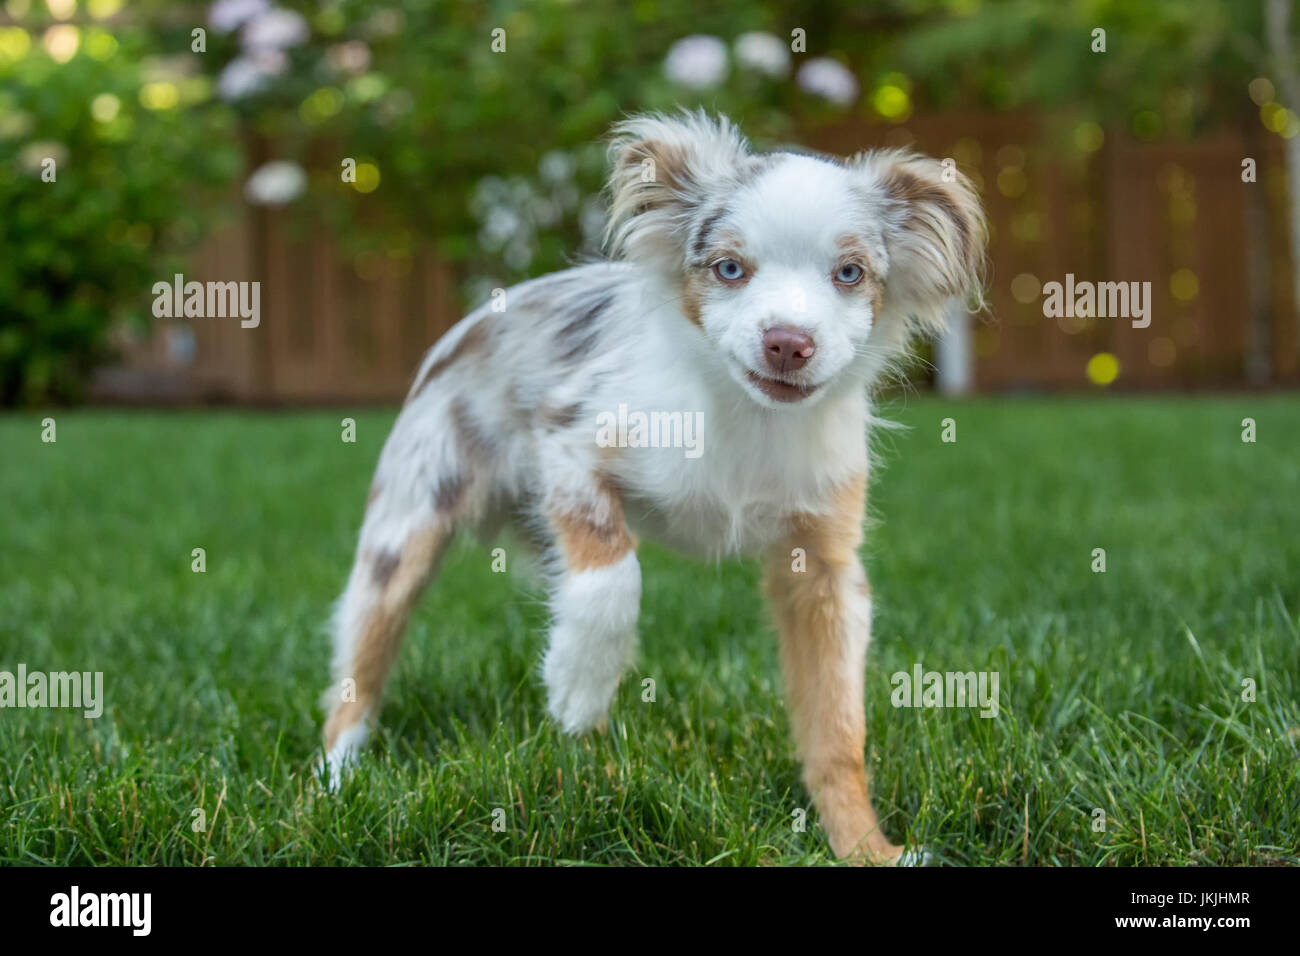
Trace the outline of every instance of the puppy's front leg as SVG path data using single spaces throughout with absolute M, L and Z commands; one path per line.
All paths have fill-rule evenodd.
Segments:
M 790 520 L 789 535 L 768 560 L 765 582 L 780 632 L 782 664 L 791 705 L 793 729 L 807 784 L 836 855 L 876 863 L 896 863 L 903 851 L 883 834 L 870 801 L 864 755 L 865 731 L 863 675 L 870 630 L 871 603 L 866 578 L 857 553 L 862 537 L 865 479 L 860 477 L 840 488 L 832 507 L 825 514 L 796 516 Z
M 623 671 L 630 664 L 636 648 L 636 628 L 641 592 L 641 577 L 632 537 L 626 527 L 618 493 L 598 479 L 578 494 L 554 495 L 547 505 L 547 516 L 563 566 L 552 593 L 552 621 L 549 644 L 543 663 L 543 676 L 548 692 L 548 710 L 568 733 L 581 733 L 604 725 Z

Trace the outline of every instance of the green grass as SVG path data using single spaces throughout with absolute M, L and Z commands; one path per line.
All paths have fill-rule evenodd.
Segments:
M 319 744 L 318 696 L 328 678 L 324 619 L 347 571 L 368 482 L 392 412 L 359 413 L 357 443 L 340 442 L 339 413 L 136 413 L 58 412 L 57 444 L 40 443 L 40 414 L 0 417 L 0 670 L 103 670 L 107 708 L 99 721 L 63 710 L 0 710 L 0 862 L 79 864 L 404 864 L 415 863 L 782 864 L 830 861 L 814 811 L 805 833 L 794 832 L 792 812 L 809 806 L 790 747 L 775 652 L 750 562 L 703 565 L 645 546 L 640 663 L 621 688 L 610 735 L 571 741 L 548 723 L 536 674 L 546 616 L 542 596 L 515 578 L 492 573 L 486 549 L 460 543 L 412 622 L 370 757 L 338 796 L 323 795 L 309 773 Z M 877 608 L 867 684 L 869 751 L 877 803 L 892 838 L 923 842 L 948 864 L 1268 864 L 1300 862 L 1300 400 L 1267 398 L 973 401 L 897 400 L 883 413 L 912 427 L 880 438 L 867 554 Z M 927 670 L 998 670 L 1002 713 L 892 708 L 888 675 L 921 661 Z M 940 442 L 940 419 L 956 418 L 958 442 Z M 1258 442 L 1240 441 L 1242 418 L 1258 421 Z M 207 573 L 190 571 L 194 547 L 206 548 Z M 643 678 L 656 680 L 657 702 L 641 702 Z M 1107 572 L 1089 570 L 1096 547 L 1106 548 Z M 1242 701 L 1242 679 L 1255 680 L 1256 701 Z M 1096 808 L 1106 811 L 1106 831 L 1091 828 Z

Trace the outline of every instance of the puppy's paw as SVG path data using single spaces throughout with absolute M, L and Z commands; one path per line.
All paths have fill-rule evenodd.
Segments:
M 598 682 L 575 675 L 567 675 L 568 679 L 561 679 L 556 675 L 548 674 L 546 682 L 548 689 L 548 712 L 566 733 L 576 736 L 594 730 L 604 730 L 608 724 L 608 712 L 618 685 L 618 680 Z
M 317 773 L 328 791 L 337 792 L 346 776 L 359 762 L 361 753 L 370 733 L 363 720 L 338 734 L 335 744 L 316 766 Z
M 868 847 L 865 842 L 846 854 L 839 854 L 844 861 L 856 866 L 890 866 L 901 867 L 930 866 L 934 861 L 933 853 L 923 847 L 912 847 L 908 848 L 885 842 Z
M 547 710 L 566 733 L 576 736 L 592 731 L 604 731 L 608 725 L 608 711 L 613 692 L 588 691 L 580 690 L 564 693 L 550 693 Z
M 920 867 L 932 865 L 934 859 L 933 854 L 927 849 L 921 846 L 909 847 L 896 846 L 891 844 L 888 849 L 868 859 L 868 863 L 880 866 L 909 867 Z

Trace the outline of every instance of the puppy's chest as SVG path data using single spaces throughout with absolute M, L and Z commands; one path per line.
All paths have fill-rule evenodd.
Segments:
M 632 454 L 624 457 L 617 472 L 625 495 L 625 514 L 634 531 L 640 536 L 696 556 L 711 559 L 733 554 L 756 554 L 783 536 L 790 514 L 819 507 L 817 475 L 780 456 L 723 457 L 722 448 L 695 460 L 658 454 Z

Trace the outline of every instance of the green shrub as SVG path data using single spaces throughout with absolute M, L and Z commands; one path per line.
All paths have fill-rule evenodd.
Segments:
M 211 81 L 200 73 L 186 35 L 171 36 L 128 25 L 108 29 L 91 23 L 53 25 L 33 12 L 14 25 L 0 27 L 0 294 L 0 403 L 11 405 L 76 400 L 91 368 L 109 353 L 108 331 L 117 319 L 148 322 L 152 282 L 171 277 L 175 254 L 201 238 L 205 209 L 218 187 L 233 180 L 241 165 L 233 113 L 210 100 Z

